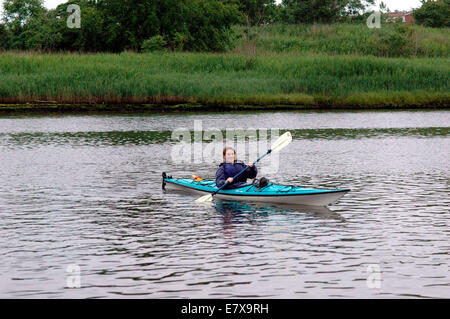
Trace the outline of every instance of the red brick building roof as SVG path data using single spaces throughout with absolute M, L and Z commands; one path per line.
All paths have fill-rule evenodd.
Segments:
M 413 23 L 415 22 L 412 11 L 408 12 L 404 11 L 397 11 L 393 12 L 389 12 L 388 14 L 390 22 L 391 21 L 396 21 L 394 20 L 400 19 L 405 23 Z

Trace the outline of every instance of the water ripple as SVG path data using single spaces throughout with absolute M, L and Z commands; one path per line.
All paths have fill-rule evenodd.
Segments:
M 326 187 L 348 187 L 353 190 L 330 208 L 294 207 L 218 201 L 211 206 L 197 206 L 194 202 L 196 196 L 161 191 L 161 171 L 182 177 L 196 173 L 206 178 L 214 176 L 216 167 L 212 165 L 179 165 L 169 159 L 170 129 L 182 123 L 183 117 L 73 117 L 60 119 L 68 128 L 52 126 L 52 121 L 40 117 L 23 119 L 23 127 L 1 127 L 0 140 L 0 214 L 0 236 L 5 239 L 1 249 L 0 280 L 0 296 L 30 298 L 301 298 L 449 298 L 450 227 L 449 209 L 450 153 L 449 129 L 442 122 L 449 112 L 426 113 L 420 123 L 418 113 L 390 113 L 384 126 L 372 118 L 387 119 L 387 114 L 321 113 L 320 119 L 328 124 L 319 125 L 314 114 L 279 113 L 274 121 L 293 131 L 294 141 L 280 154 L 277 173 L 264 173 L 271 159 L 259 164 L 262 174 L 279 183 Z M 258 127 L 257 116 L 237 117 L 234 125 Z M 81 288 L 69 288 L 67 283 L 79 275 Z M 216 124 L 220 124 L 218 115 L 204 115 Z M 354 128 L 355 117 L 367 125 Z M 70 271 L 70 265 L 79 266 L 79 274 Z

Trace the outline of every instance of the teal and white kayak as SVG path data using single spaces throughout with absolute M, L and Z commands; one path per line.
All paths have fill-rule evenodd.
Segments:
M 250 185 L 245 186 L 235 189 L 223 189 L 218 192 L 215 197 L 226 200 L 245 201 L 298 205 L 322 206 L 326 206 L 336 201 L 346 194 L 351 189 L 320 189 L 291 186 L 286 186 L 269 183 L 267 186 L 260 188 Z M 218 189 L 214 181 L 210 180 L 195 181 L 194 179 L 175 179 L 163 175 L 163 181 L 162 185 L 163 189 L 183 191 L 194 194 L 200 195 L 204 195 L 212 193 Z

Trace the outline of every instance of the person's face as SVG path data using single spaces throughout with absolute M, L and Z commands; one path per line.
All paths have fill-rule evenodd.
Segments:
M 228 149 L 225 154 L 225 158 L 226 162 L 230 163 L 234 163 L 235 157 L 235 152 L 233 150 L 229 149 Z

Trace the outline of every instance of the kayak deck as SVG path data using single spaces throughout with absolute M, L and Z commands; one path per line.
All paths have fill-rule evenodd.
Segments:
M 267 186 L 260 188 L 250 184 L 239 188 L 231 189 L 221 189 L 215 196 L 222 199 L 243 201 L 250 201 L 270 203 L 276 203 L 319 206 L 325 206 L 334 202 L 351 190 L 349 189 L 320 189 L 291 186 L 286 186 L 269 183 Z M 218 190 L 215 181 L 209 180 L 196 181 L 192 179 L 176 179 L 163 177 L 163 188 L 185 191 L 200 195 L 210 194 Z

